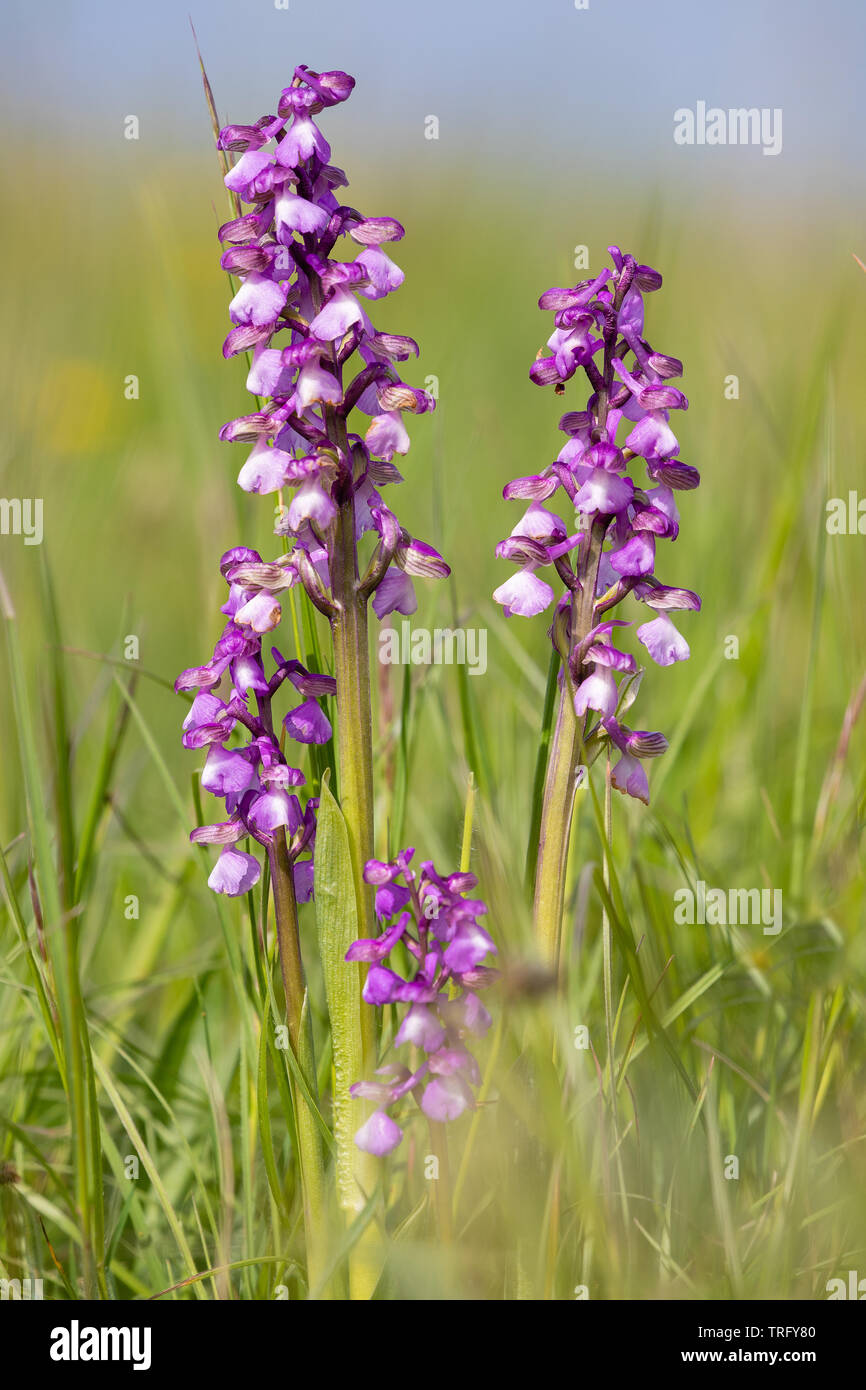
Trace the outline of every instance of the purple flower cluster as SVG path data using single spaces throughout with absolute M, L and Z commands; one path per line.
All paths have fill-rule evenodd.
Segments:
M 302 771 L 288 765 L 273 723 L 272 699 L 287 679 L 303 699 L 281 721 L 287 737 L 300 744 L 328 742 L 332 729 L 318 698 L 336 693 L 332 677 L 308 672 L 297 659 L 286 660 L 276 648 L 270 649 L 275 669 L 269 679 L 266 675 L 260 633 L 272 625 L 263 607 L 276 603 L 266 586 L 277 579 L 255 550 L 238 546 L 222 556 L 220 569 L 229 586 L 229 596 L 221 610 L 228 620 L 207 664 L 182 672 L 174 685 L 177 692 L 198 690 L 183 725 L 183 745 L 190 749 L 208 748 L 200 785 L 225 803 L 227 820 L 193 829 L 191 841 L 224 847 L 207 882 L 214 891 L 236 897 L 250 890 L 260 878 L 259 859 L 235 847 L 248 835 L 270 850 L 276 834 L 286 834 L 297 901 L 306 901 L 312 896 L 316 798 L 309 797 L 303 810 L 295 790 L 306 782 Z M 246 733 L 244 746 L 228 745 L 236 731 Z M 227 687 L 222 698 L 215 691 L 225 680 Z
M 386 930 L 376 939 L 362 938 L 350 947 L 345 960 L 366 962 L 370 965 L 363 991 L 364 1000 L 375 1006 L 397 1003 L 410 1005 L 394 1038 L 394 1046 L 416 1045 L 426 1056 L 414 1072 L 404 1065 L 389 1062 L 377 1072 L 388 1080 L 362 1080 L 351 1086 L 351 1095 L 377 1102 L 377 1108 L 354 1137 L 358 1147 L 379 1156 L 398 1146 L 403 1132 L 387 1109 L 425 1082 L 419 1105 L 428 1118 L 439 1123 L 454 1119 L 475 1103 L 471 1085 L 480 1083 L 478 1064 L 465 1045 L 466 1034 L 484 1035 L 492 1020 L 476 994 L 498 974 L 481 962 L 497 950 L 490 936 L 477 920 L 488 911 L 484 902 L 465 897 L 478 884 L 475 876 L 469 872 L 440 877 L 431 861 L 422 862 L 419 875 L 409 866 L 415 851 L 409 848 L 387 864 L 371 859 L 365 866 L 364 877 L 376 890 L 376 914 Z M 408 979 L 382 962 L 401 947 L 416 967 Z
M 577 717 L 598 714 L 598 738 L 606 736 L 621 755 L 611 774 L 614 788 L 647 802 L 649 784 L 640 760 L 663 753 L 668 745 L 662 734 L 628 730 L 616 718 L 635 693 L 636 660 L 612 644 L 613 628 L 630 625 L 622 619 L 598 620 L 631 593 L 654 613 L 637 629 L 636 636 L 655 662 L 664 666 L 689 658 L 689 646 L 668 615 L 673 610 L 699 610 L 701 600 L 691 591 L 663 584 L 654 576 L 657 540 L 676 540 L 680 523 L 674 492 L 698 487 L 699 472 L 678 458 L 679 446 L 671 424 L 672 412 L 688 409 L 688 399 L 671 381 L 683 373 L 680 360 L 654 351 L 644 337 L 644 295 L 661 287 L 662 275 L 610 246 L 613 267 L 571 289 L 551 288 L 540 297 L 539 308 L 554 311 L 554 331 L 530 370 L 530 379 L 564 394 L 565 384 L 581 367 L 591 389 L 586 409 L 566 412 L 559 424 L 567 439 L 554 462 L 539 473 L 509 481 L 503 495 L 530 503 L 523 517 L 497 549 L 498 556 L 516 563 L 520 569 L 493 594 L 508 615 L 532 616 L 546 610 L 555 599 L 554 589 L 537 571 L 552 566 L 567 590 L 558 603 L 550 635 L 564 662 Z M 576 512 L 576 528 L 572 534 L 558 515 L 543 505 L 562 488 Z M 629 464 L 643 459 L 647 482 L 629 477 Z M 624 700 L 618 676 L 629 676 L 630 695 Z
M 376 331 L 361 300 L 380 301 L 403 282 L 403 273 L 382 247 L 403 237 L 403 227 L 390 217 L 367 218 L 338 199 L 337 191 L 348 184 L 344 172 L 330 162 L 330 147 L 313 117 L 348 98 L 355 80 L 341 71 L 317 73 L 299 65 L 290 86 L 281 92 L 275 116 L 264 116 L 252 126 L 224 126 L 219 135 L 221 149 L 241 153 L 224 183 L 251 211 L 221 226 L 222 266 L 242 282 L 229 307 L 233 326 L 222 348 L 225 358 L 245 351 L 253 354 L 246 388 L 265 403 L 253 413 L 226 423 L 220 439 L 254 444 L 237 480 L 246 492 L 281 495 L 277 533 L 293 539 L 292 558 L 283 575 L 286 586 L 300 580 L 319 609 L 332 617 L 336 606 L 330 590 L 337 511 L 351 502 L 357 539 L 372 531 L 376 547 L 360 586 L 380 618 L 395 610 L 408 615 L 417 607 L 411 576 L 449 574 L 448 567 L 435 550 L 408 534 L 382 500 L 379 487 L 403 480 L 392 459 L 410 448 L 402 414 L 431 411 L 436 403 L 428 393 L 404 383 L 395 366 L 420 350 L 412 337 Z M 334 247 L 347 235 L 360 248 L 352 260 L 333 259 Z M 347 421 L 354 410 L 370 419 L 362 433 L 350 431 Z M 284 488 L 294 492 L 286 507 L 281 499 Z M 346 379 L 353 358 L 355 375 Z

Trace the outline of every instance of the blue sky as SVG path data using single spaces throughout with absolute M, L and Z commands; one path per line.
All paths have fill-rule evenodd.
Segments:
M 436 114 L 440 123 L 438 154 L 544 172 L 568 151 L 586 168 L 602 161 L 619 170 L 665 179 L 734 180 L 808 191 L 810 179 L 843 195 L 859 191 L 866 130 L 861 111 L 866 9 L 861 0 L 655 0 L 592 0 L 583 12 L 570 0 L 289 0 L 289 10 L 278 10 L 271 0 L 6 0 L 1 25 L 8 72 L 2 112 L 7 126 L 73 142 L 113 142 L 127 113 L 138 114 L 144 135 L 170 136 L 173 150 L 196 152 L 208 138 L 188 18 L 194 21 L 223 118 L 246 121 L 270 108 L 296 62 L 348 69 L 359 79 L 351 108 L 356 142 L 375 140 L 381 157 L 411 158 L 424 148 L 424 116 Z M 784 143 L 779 159 L 763 158 L 759 149 L 682 149 L 673 144 L 673 112 L 701 100 L 723 107 L 782 107 Z

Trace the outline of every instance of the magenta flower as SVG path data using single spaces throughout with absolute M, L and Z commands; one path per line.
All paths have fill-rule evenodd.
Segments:
M 557 594 L 540 572 L 554 569 L 566 592 L 556 608 L 551 637 L 564 662 L 559 682 L 570 693 L 584 751 L 617 742 L 610 729 L 638 673 L 634 657 L 599 639 L 603 627 L 609 637 L 611 625 L 598 622 L 630 594 L 655 611 L 652 618 L 637 628 L 636 637 L 657 664 L 666 665 L 689 658 L 689 646 L 669 616 L 669 610 L 699 610 L 701 600 L 690 591 L 663 585 L 655 576 L 658 542 L 676 541 L 680 520 L 673 493 L 698 486 L 699 472 L 677 457 L 679 447 L 671 420 L 674 412 L 688 409 L 688 399 L 670 381 L 683 373 L 680 360 L 654 351 L 644 337 L 644 295 L 661 287 L 661 275 L 611 246 L 612 267 L 571 289 L 550 289 L 542 295 L 538 306 L 554 313 L 554 331 L 529 372 L 532 381 L 561 391 L 580 368 L 589 382 L 587 408 L 567 412 L 559 422 L 567 438 L 556 459 L 542 472 L 507 483 L 503 496 L 530 502 L 524 517 L 496 552 L 520 567 L 493 592 L 507 615 L 533 616 L 549 608 Z M 650 755 L 643 746 L 621 750 L 611 784 L 628 795 L 647 801 L 647 779 L 639 760 Z M 575 533 L 568 535 L 560 518 L 540 505 L 561 490 L 575 512 Z M 630 467 L 642 459 L 648 482 L 629 475 Z
M 326 744 L 332 736 L 331 725 L 316 699 L 309 699 L 286 715 L 283 722 L 288 734 L 300 743 Z
M 370 964 L 362 997 L 372 1005 L 408 1004 L 392 1045 L 413 1045 L 425 1054 L 414 1072 L 401 1063 L 387 1063 L 376 1073 L 384 1080 L 360 1080 L 351 1087 L 352 1096 L 374 1101 L 376 1109 L 354 1137 L 359 1148 L 380 1156 L 397 1147 L 404 1132 L 387 1111 L 421 1086 L 420 1109 L 435 1123 L 454 1119 L 475 1104 L 472 1087 L 481 1083 L 477 1063 L 465 1045 L 467 1036 L 484 1034 L 491 1021 L 476 992 L 494 979 L 497 973 L 482 963 L 497 948 L 478 920 L 488 912 L 485 903 L 467 897 L 478 881 L 472 873 L 456 873 L 442 879 L 431 862 L 421 863 L 419 875 L 410 866 L 415 850 L 407 849 L 388 865 L 370 859 L 365 868 L 364 879 L 376 888 L 376 913 L 385 930 L 378 938 L 362 938 L 349 949 L 345 959 Z M 410 968 L 385 966 L 382 962 L 399 949 Z
M 356 539 L 369 529 L 375 546 L 359 585 L 364 600 L 376 593 L 373 607 L 380 619 L 393 611 L 414 612 L 413 575 L 448 575 L 448 567 L 437 553 L 409 536 L 382 500 L 380 488 L 402 478 L 390 460 L 410 449 L 403 415 L 430 411 L 436 403 L 426 392 L 404 384 L 397 365 L 419 352 L 413 338 L 375 329 L 364 302 L 383 300 L 403 282 L 403 273 L 383 248 L 404 236 L 402 225 L 390 217 L 367 218 L 337 197 L 347 181 L 343 171 L 330 163 L 330 146 L 316 123 L 318 114 L 350 97 L 355 80 L 342 72 L 318 73 L 299 65 L 290 86 L 281 92 L 276 116 L 264 116 L 253 126 L 224 126 L 219 145 L 240 155 L 224 182 L 252 210 L 221 227 L 222 266 L 241 281 L 228 310 L 233 326 L 224 343 L 223 354 L 252 353 L 246 388 L 264 401 L 257 413 L 227 422 L 219 437 L 253 444 L 237 478 L 244 491 L 280 496 L 277 532 L 292 542 L 286 584 L 302 583 L 318 608 L 333 618 L 339 607 L 332 585 L 338 513 L 350 503 L 355 511 Z M 279 606 L 270 595 L 255 594 L 235 620 L 255 633 L 265 633 L 279 622 Z M 335 251 L 347 237 L 357 248 L 353 259 L 336 258 Z
M 554 330 L 530 369 L 530 379 L 563 395 L 568 381 L 580 371 L 588 382 L 588 398 L 558 422 L 566 438 L 555 460 L 539 472 L 515 478 L 504 487 L 504 497 L 529 503 L 523 518 L 496 552 L 518 568 L 493 594 L 507 615 L 533 616 L 552 607 L 552 667 L 559 684 L 559 708 L 549 742 L 539 753 L 539 796 L 534 808 L 526 874 L 533 888 L 535 932 L 547 962 L 555 969 L 559 957 L 569 845 L 579 772 L 604 750 L 612 758 L 610 786 L 626 795 L 647 803 L 650 789 L 643 761 L 666 751 L 663 735 L 630 730 L 619 721 L 635 699 L 642 674 L 633 654 L 621 650 L 612 629 L 632 625 L 624 619 L 601 620 L 631 594 L 654 612 L 637 630 L 637 640 L 660 666 L 688 658 L 689 646 L 670 618 L 671 610 L 699 610 L 701 600 L 691 591 L 660 583 L 655 574 L 659 547 L 678 538 L 680 520 L 674 493 L 699 486 L 698 470 L 680 460 L 674 420 L 689 407 L 685 394 L 670 383 L 684 370 L 678 358 L 653 351 L 644 334 L 644 296 L 662 286 L 662 275 L 611 246 L 612 267 L 572 288 L 550 288 L 540 298 L 539 307 L 554 314 Z M 561 491 L 575 519 L 568 529 L 545 504 Z M 546 576 L 560 580 L 559 595 Z M 632 468 L 642 460 L 645 477 Z
M 332 731 L 318 699 L 336 691 L 333 678 L 308 672 L 297 660 L 286 660 L 275 647 L 270 652 L 276 669 L 269 679 L 266 675 L 259 627 L 243 620 L 258 599 L 262 612 L 273 600 L 271 589 L 285 581 L 279 565 L 264 565 L 257 552 L 239 546 L 223 555 L 220 568 L 229 587 L 229 598 L 223 609 L 232 612 L 208 664 L 182 672 L 175 684 L 176 691 L 199 690 L 183 723 L 183 746 L 207 750 L 200 786 L 224 802 L 228 820 L 195 828 L 190 837 L 195 843 L 222 845 L 222 851 L 207 882 L 214 891 L 236 897 L 247 892 L 260 880 L 259 859 L 235 847 L 240 840 L 249 836 L 270 851 L 277 831 L 286 834 L 298 902 L 311 897 L 316 798 L 309 798 L 303 810 L 298 797 L 287 789 L 304 785 L 304 773 L 288 764 L 275 733 L 272 701 L 286 679 L 306 700 L 283 719 L 288 734 L 300 743 L 326 742 Z M 215 686 L 226 685 L 222 698 L 213 693 Z M 241 731 L 246 741 L 228 743 Z

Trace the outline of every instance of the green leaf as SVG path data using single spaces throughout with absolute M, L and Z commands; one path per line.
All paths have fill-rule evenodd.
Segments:
M 540 735 L 533 782 L 529 834 L 525 872 L 526 895 L 533 894 L 537 863 L 539 837 L 548 758 L 554 723 L 557 689 L 557 679 L 561 663 L 558 652 L 554 649 L 550 655 Z
M 347 828 L 341 811 L 330 790 L 327 772 L 322 782 L 316 841 L 314 890 L 319 948 L 332 1034 L 335 1081 L 334 1094 L 334 1125 L 337 1148 L 336 1171 L 339 1203 L 344 1210 L 357 1210 L 358 1194 L 352 1158 L 354 1126 L 349 1086 L 361 1078 L 363 1071 L 361 1035 L 358 1022 L 361 1005 L 361 975 L 359 966 L 345 962 L 345 953 L 358 936 L 356 899 Z

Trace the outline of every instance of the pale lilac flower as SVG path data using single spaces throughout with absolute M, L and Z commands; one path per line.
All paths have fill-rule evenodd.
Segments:
M 252 493 L 265 494 L 278 491 L 287 485 L 292 456 L 281 449 L 269 446 L 266 440 L 263 438 L 258 440 L 238 476 L 238 484 L 244 490 Z
M 688 658 L 691 652 L 688 645 L 666 613 L 660 613 L 656 619 L 643 625 L 637 629 L 638 640 L 644 645 L 656 663 L 665 666 Z
M 365 880 L 376 888 L 376 912 L 385 929 L 378 938 L 361 938 L 347 951 L 346 960 L 370 963 L 363 991 L 365 1002 L 378 1006 L 401 1004 L 409 1005 L 393 1041 L 396 1048 L 411 1044 L 424 1054 L 414 1073 L 400 1063 L 387 1063 L 376 1073 L 387 1080 L 363 1079 L 350 1087 L 353 1097 L 376 1101 L 377 1109 L 354 1136 L 358 1147 L 381 1156 L 397 1147 L 403 1132 L 387 1111 L 420 1087 L 419 1107 L 433 1122 L 451 1121 L 476 1104 L 472 1088 L 480 1084 L 479 1068 L 465 1045 L 467 1035 L 481 1036 L 490 1025 L 490 1017 L 477 997 L 477 991 L 495 979 L 497 973 L 482 963 L 497 947 L 478 919 L 488 911 L 482 901 L 467 897 L 478 881 L 472 873 L 456 873 L 442 879 L 430 861 L 422 863 L 418 874 L 410 867 L 415 850 L 407 849 L 388 865 L 371 859 L 365 867 Z M 414 963 L 414 972 L 408 978 L 382 963 L 400 944 Z
M 526 567 L 497 588 L 493 594 L 494 599 L 503 606 L 506 615 L 534 616 L 546 610 L 553 601 L 555 596 L 552 587 L 536 575 L 533 567 Z
M 382 1156 L 393 1150 L 400 1142 L 403 1136 L 403 1131 L 387 1113 L 381 1110 L 376 1110 L 355 1134 L 355 1142 L 358 1147 L 377 1156 Z
M 222 851 L 208 879 L 208 884 L 213 891 L 231 896 L 238 896 L 248 892 L 260 879 L 260 866 L 258 861 L 253 855 L 226 846 Z

